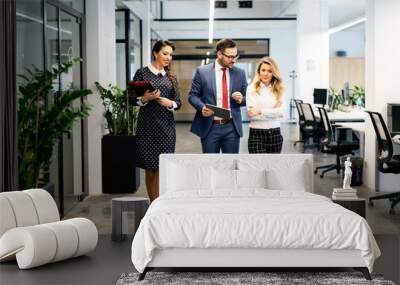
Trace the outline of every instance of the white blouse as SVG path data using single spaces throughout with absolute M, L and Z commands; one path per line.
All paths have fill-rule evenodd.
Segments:
M 268 87 L 261 83 L 260 94 L 257 94 L 255 90 L 254 84 L 250 84 L 247 89 L 246 96 L 246 103 L 247 107 L 254 107 L 260 110 L 262 114 L 251 117 L 249 117 L 250 121 L 250 128 L 263 129 L 278 128 L 283 117 L 283 112 L 284 108 L 282 106 L 278 108 L 274 108 L 277 101 L 274 95 L 273 95 L 269 86 Z

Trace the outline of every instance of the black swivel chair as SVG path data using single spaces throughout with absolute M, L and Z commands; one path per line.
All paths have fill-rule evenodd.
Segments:
M 321 166 L 316 167 L 314 171 L 315 175 L 319 169 L 325 169 L 321 172 L 320 177 L 323 178 L 324 174 L 329 171 L 336 170 L 339 175 L 340 171 L 340 157 L 346 155 L 353 154 L 353 151 L 359 148 L 359 144 L 357 142 L 343 141 L 333 141 L 332 139 L 333 135 L 333 131 L 332 126 L 329 120 L 327 112 L 324 108 L 318 107 L 323 128 L 324 134 L 322 137 L 321 142 L 322 146 L 321 150 L 323 153 L 327 153 L 336 154 L 336 163 L 327 165 Z M 335 130 L 338 131 L 338 128 Z
M 302 141 L 304 146 L 304 150 L 307 147 L 319 147 L 320 133 L 320 129 L 319 124 L 314 114 L 311 104 L 307 103 L 299 103 L 300 108 L 303 115 L 304 121 L 304 122 L 301 127 L 301 131 Z M 307 144 L 305 143 L 311 138 L 318 143 Z
M 298 113 L 298 117 L 299 133 L 300 135 L 299 140 L 298 140 L 294 142 L 294 146 L 296 146 L 297 143 L 304 143 L 304 142 L 302 134 L 302 128 L 304 125 L 304 116 L 301 108 L 300 103 L 303 103 L 303 101 L 298 99 L 293 99 L 294 102 Z
M 393 145 L 392 138 L 384 121 L 380 113 L 368 111 L 366 111 L 369 115 L 373 124 L 374 129 L 376 134 L 378 145 L 378 170 L 383 173 L 387 173 L 400 174 L 400 155 L 394 155 L 393 150 Z M 400 192 L 392 192 L 394 193 L 380 195 L 369 198 L 369 205 L 374 206 L 372 200 L 385 199 L 389 199 L 391 203 L 390 214 L 395 214 L 394 208 L 400 201 Z

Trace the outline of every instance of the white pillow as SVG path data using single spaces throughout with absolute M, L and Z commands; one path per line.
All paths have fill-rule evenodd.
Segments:
M 283 158 L 278 160 L 275 158 L 271 160 L 267 158 L 261 158 L 255 157 L 251 159 L 238 159 L 237 164 L 239 170 L 245 170 L 258 171 L 265 168 L 266 172 L 267 189 L 276 190 L 299 191 L 306 191 L 307 186 L 306 173 L 305 169 L 306 165 L 304 160 L 294 160 L 282 157 Z
M 232 191 L 237 189 L 237 185 L 236 170 L 230 169 L 218 169 L 213 167 L 212 170 L 212 178 L 213 184 L 212 186 L 213 190 L 228 190 Z
M 168 191 L 181 191 L 199 189 L 212 189 L 212 178 L 210 174 L 211 170 L 211 166 L 198 166 L 188 165 L 182 164 L 170 163 L 168 164 L 169 170 L 168 169 L 167 187 Z
M 265 169 L 259 170 L 260 169 L 255 169 L 253 170 L 237 170 L 237 186 L 239 189 L 242 188 L 267 188 L 267 180 L 266 171 Z
M 272 168 L 267 170 L 267 188 L 274 190 L 301 191 L 306 191 L 306 186 L 305 167 L 304 163 L 295 163 L 284 169 L 276 168 Z

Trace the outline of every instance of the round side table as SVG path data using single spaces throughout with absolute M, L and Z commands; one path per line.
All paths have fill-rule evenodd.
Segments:
M 123 225 L 123 216 L 125 212 L 133 211 L 135 214 L 135 233 L 141 220 L 144 216 L 149 206 L 149 199 L 142 197 L 135 197 L 132 196 L 128 197 L 123 197 L 113 198 L 111 202 L 112 226 L 112 241 L 122 241 L 127 237 L 123 232 L 123 228 L 127 228 L 127 225 Z M 124 220 L 127 222 L 127 219 Z

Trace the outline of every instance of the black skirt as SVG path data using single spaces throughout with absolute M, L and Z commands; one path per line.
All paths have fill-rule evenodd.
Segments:
M 280 128 L 266 129 L 260 129 L 250 128 L 250 131 L 248 143 L 248 147 L 249 153 L 280 153 L 282 149 L 283 138 L 281 134 Z

